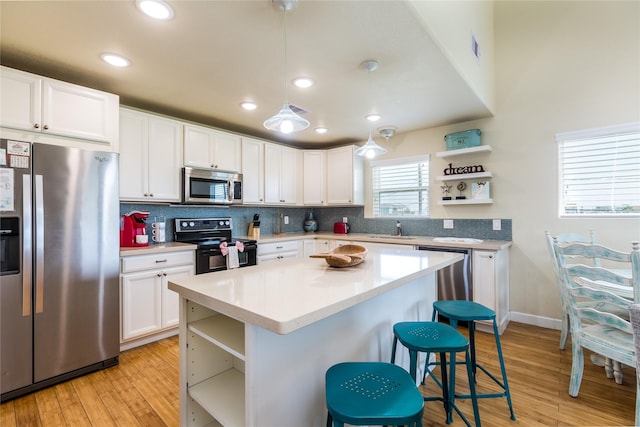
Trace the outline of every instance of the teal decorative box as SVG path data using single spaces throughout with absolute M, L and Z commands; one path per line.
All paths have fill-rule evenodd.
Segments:
M 474 147 L 480 145 L 480 138 L 481 132 L 478 128 L 449 134 L 445 135 L 446 150 L 453 150 Z

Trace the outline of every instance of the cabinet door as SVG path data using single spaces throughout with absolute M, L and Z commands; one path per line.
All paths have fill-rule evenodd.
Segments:
M 255 140 L 248 138 L 242 138 L 242 163 L 243 185 L 243 203 L 247 204 L 251 203 L 255 204 L 264 202 L 264 148 L 265 144 L 261 141 Z
M 182 266 L 180 267 L 168 268 L 163 270 L 162 275 L 162 320 L 161 324 L 163 328 L 175 326 L 179 324 L 179 294 L 173 291 L 168 288 L 168 282 L 175 279 L 187 277 L 193 275 L 193 266 Z
M 148 145 L 149 159 L 148 164 L 149 186 L 148 190 L 150 199 L 154 201 L 180 201 L 180 173 L 182 165 L 182 124 L 178 121 L 152 116 L 149 120 L 149 134 Z
M 362 162 L 354 153 L 353 145 L 327 150 L 327 204 L 363 204 L 363 175 Z
M 325 203 L 325 161 L 326 155 L 325 151 L 313 150 L 305 150 L 303 153 L 303 203 L 306 205 L 321 205 Z
M 496 287 L 495 278 L 495 252 L 489 251 L 473 250 L 473 289 L 474 301 L 484 305 L 497 312 L 495 292 Z
M 120 115 L 120 154 L 119 158 L 120 190 L 120 200 L 146 200 L 148 197 L 148 190 L 149 186 L 148 177 L 148 115 L 134 111 L 121 108 Z
M 238 172 L 241 170 L 241 140 L 240 136 L 230 133 L 225 132 L 213 131 L 213 141 L 214 145 L 213 154 L 213 167 L 222 170 Z
M 15 71 L 3 66 L 0 70 L 0 125 L 5 127 L 38 131 L 42 125 L 41 110 L 41 97 L 42 79 L 38 76 L 32 74 Z
M 156 270 L 137 273 L 125 274 L 121 276 L 122 290 L 122 339 L 123 341 L 154 332 L 162 328 L 162 288 L 161 290 L 162 276 L 161 271 Z
M 209 129 L 197 126 L 184 125 L 184 166 L 204 167 L 208 168 L 213 167 L 212 160 L 214 156 L 214 149 L 213 134 Z
M 47 133 L 103 142 L 110 142 L 117 141 L 119 97 L 115 95 L 51 79 L 44 79 L 42 93 L 42 118 L 43 124 L 42 131 Z
M 264 194 L 266 203 L 279 204 L 283 202 L 280 192 L 280 181 L 281 159 L 281 150 L 278 145 L 266 143 L 264 149 L 264 157 L 265 161 L 264 166 L 264 186 L 265 184 Z
M 298 150 L 283 147 L 281 151 L 281 159 L 280 164 L 281 168 L 280 181 L 280 196 L 282 200 L 282 203 L 289 204 L 295 204 L 297 201 L 297 188 L 299 181 L 297 176 Z

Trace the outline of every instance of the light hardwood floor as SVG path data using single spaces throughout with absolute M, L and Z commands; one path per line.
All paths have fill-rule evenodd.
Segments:
M 0 405 L 0 423 L 1 427 L 22 426 L 179 426 L 178 343 L 177 337 L 167 339 L 123 352 L 118 366 L 84 376 Z M 624 385 L 619 385 L 606 378 L 603 369 L 593 365 L 586 358 L 585 371 L 579 397 L 573 398 L 567 394 L 571 365 L 570 343 L 565 351 L 558 350 L 559 332 L 511 322 L 502 337 L 502 344 L 517 422 L 511 421 L 505 399 L 481 399 L 479 405 L 483 426 L 610 426 L 633 425 L 635 402 L 635 369 L 625 368 Z M 499 373 L 493 335 L 478 333 L 478 360 L 494 373 Z M 424 426 L 446 427 L 441 402 L 426 402 Z M 487 377 L 479 376 L 479 391 L 493 388 Z M 471 404 L 462 400 L 459 404 L 465 414 L 472 419 Z M 431 381 L 422 391 L 429 394 L 438 393 Z M 454 415 L 453 427 L 465 425 L 458 416 Z M 460 370 L 458 387 L 464 388 L 463 376 Z

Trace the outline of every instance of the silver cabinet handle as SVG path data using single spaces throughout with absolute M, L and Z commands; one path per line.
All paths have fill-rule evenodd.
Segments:
M 162 259 L 164 260 L 156 260 L 155 263 L 165 263 L 169 260 L 166 259 Z
M 43 189 L 43 175 L 35 175 L 35 225 L 36 243 L 35 247 L 36 257 L 35 313 L 39 313 L 43 312 L 44 306 L 44 212 Z
M 46 130 L 50 129 L 49 128 L 48 125 L 44 125 L 43 129 Z
M 37 123 L 35 123 L 34 126 L 35 129 L 37 129 L 41 126 Z
M 31 184 L 30 175 L 23 175 L 23 232 L 23 266 L 22 270 L 23 274 L 22 292 L 23 296 L 22 311 L 23 316 L 31 316 L 31 298 L 32 300 L 31 290 L 33 253 L 32 240 L 32 216 L 31 193 Z

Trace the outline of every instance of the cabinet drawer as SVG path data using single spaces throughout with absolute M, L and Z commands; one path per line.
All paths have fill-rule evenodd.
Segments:
M 299 241 L 285 241 L 281 242 L 277 242 L 264 244 L 258 244 L 257 255 L 275 254 L 283 252 L 298 251 L 299 245 Z
M 146 270 L 193 264 L 194 262 L 194 251 L 180 251 L 178 252 L 174 252 L 135 256 L 125 257 L 121 258 L 121 273 L 127 273 Z

